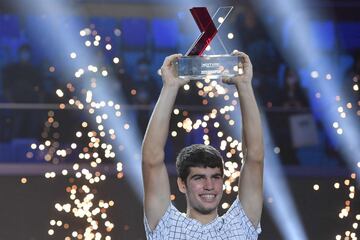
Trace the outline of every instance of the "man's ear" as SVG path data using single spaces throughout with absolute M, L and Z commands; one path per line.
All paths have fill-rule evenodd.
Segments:
M 178 187 L 180 192 L 184 193 L 185 195 L 186 191 L 186 185 L 184 181 L 179 177 L 178 176 L 177 181 Z

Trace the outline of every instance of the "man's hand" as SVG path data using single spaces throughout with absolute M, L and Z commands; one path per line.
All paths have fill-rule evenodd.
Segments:
M 240 52 L 236 50 L 235 49 L 232 53 L 232 55 L 239 56 L 242 60 L 238 67 L 242 69 L 243 69 L 243 73 L 241 75 L 237 75 L 231 78 L 225 77 L 222 80 L 223 82 L 229 84 L 234 84 L 238 87 L 243 84 L 248 85 L 246 84 L 251 84 L 252 79 L 253 75 L 253 71 L 252 64 L 250 60 L 248 55 L 242 52 Z
M 183 55 L 181 54 L 174 54 L 165 58 L 165 59 L 161 68 L 161 74 L 163 82 L 163 86 L 166 87 L 175 87 L 179 88 L 189 82 L 189 79 L 180 79 L 176 73 L 175 62 L 177 60 Z

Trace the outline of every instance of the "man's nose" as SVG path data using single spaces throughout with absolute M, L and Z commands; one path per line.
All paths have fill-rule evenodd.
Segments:
M 208 190 L 212 190 L 214 187 L 214 186 L 213 182 L 211 178 L 207 178 L 209 179 L 205 179 L 204 188 L 204 189 Z

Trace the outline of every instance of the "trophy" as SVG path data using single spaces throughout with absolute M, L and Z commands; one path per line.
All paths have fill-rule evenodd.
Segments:
M 206 7 L 195 7 L 189 10 L 201 32 L 199 36 L 192 45 L 185 55 L 175 62 L 179 78 L 189 78 L 190 80 L 209 79 L 218 79 L 224 76 L 231 77 L 242 73 L 242 68 L 239 67 L 241 60 L 239 56 L 234 56 L 226 54 L 224 55 L 202 55 L 217 33 L 223 23 L 234 7 L 230 6 L 228 7 L 220 7 L 212 17 L 210 16 Z M 219 39 L 224 49 L 226 49 L 223 44 L 220 38 Z

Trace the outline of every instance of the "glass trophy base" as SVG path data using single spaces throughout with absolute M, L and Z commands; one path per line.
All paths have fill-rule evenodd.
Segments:
M 178 78 L 187 78 L 191 80 L 210 79 L 220 79 L 223 77 L 232 77 L 243 73 L 243 69 L 240 67 L 241 59 L 239 56 L 225 55 L 211 55 L 207 56 L 185 56 L 180 58 L 175 64 L 177 68 Z

